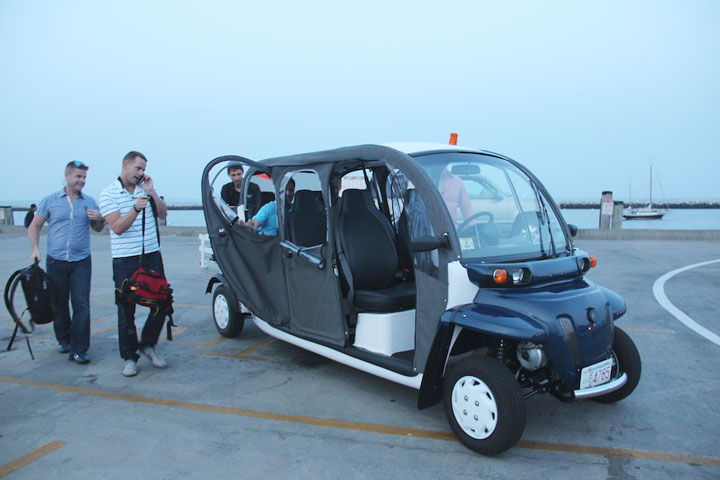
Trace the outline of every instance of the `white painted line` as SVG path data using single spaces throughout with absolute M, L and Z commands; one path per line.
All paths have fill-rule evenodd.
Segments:
M 670 302 L 664 292 L 664 284 L 671 278 L 677 274 L 690 269 L 715 263 L 720 262 L 720 259 L 717 259 L 686 266 L 676 269 L 665 274 L 656 280 L 653 285 L 653 294 L 660 305 L 689 328 L 719 346 L 720 346 L 720 337 L 700 325 Z

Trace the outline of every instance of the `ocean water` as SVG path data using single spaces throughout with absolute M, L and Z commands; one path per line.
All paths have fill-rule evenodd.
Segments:
M 660 220 L 637 220 L 623 221 L 623 229 L 661 229 L 684 230 L 720 230 L 720 209 L 672 209 Z M 579 228 L 586 229 L 598 228 L 600 209 L 563 209 L 561 211 L 567 222 L 574 224 Z M 205 226 L 202 210 L 169 210 L 167 221 L 168 226 Z M 13 211 L 15 225 L 22 225 L 26 212 Z
M 622 229 L 656 229 L 679 230 L 720 230 L 720 209 L 673 209 L 667 211 L 666 215 L 660 220 L 623 220 Z M 562 209 L 561 212 L 567 223 L 575 224 L 579 228 L 590 229 L 599 227 L 600 209 Z

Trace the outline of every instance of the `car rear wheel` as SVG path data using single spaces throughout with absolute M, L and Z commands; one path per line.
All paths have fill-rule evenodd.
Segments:
M 506 366 L 494 358 L 485 356 L 473 356 L 459 362 L 451 367 L 445 379 L 443 395 L 446 414 L 451 427 L 461 443 L 475 452 L 486 455 L 493 455 L 501 453 L 514 446 L 521 437 L 525 424 L 525 406 L 521 392 L 516 380 Z
M 213 317 L 215 325 L 218 331 L 222 336 L 230 338 L 239 335 L 243 330 L 245 318 L 243 314 L 233 309 L 226 293 L 226 287 L 220 284 L 215 290 L 212 303 L 213 309 Z
M 591 399 L 603 403 L 613 403 L 622 400 L 633 392 L 640 380 L 642 367 L 639 353 L 633 341 L 629 335 L 620 328 L 615 327 L 613 345 L 613 350 L 617 364 L 614 373 L 621 372 L 625 372 L 628 378 L 626 384 L 619 389 L 602 396 L 594 397 Z

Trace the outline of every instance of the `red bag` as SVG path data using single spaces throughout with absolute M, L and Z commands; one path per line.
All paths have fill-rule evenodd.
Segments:
M 168 317 L 167 328 L 167 336 L 168 340 L 172 340 L 172 336 L 171 327 L 175 326 L 172 319 L 172 314 L 174 311 L 172 304 L 173 302 L 172 289 L 166 279 L 164 274 L 143 268 L 138 268 L 129 279 L 124 279 L 119 291 L 122 300 L 126 303 L 133 303 L 155 309 L 155 314 L 162 310 Z
M 144 306 L 161 308 L 165 311 L 172 313 L 172 290 L 164 275 L 154 271 L 141 268 L 134 272 L 129 281 L 127 296 L 129 301 Z

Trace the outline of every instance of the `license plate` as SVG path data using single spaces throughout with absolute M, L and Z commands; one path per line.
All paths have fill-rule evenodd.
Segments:
M 612 359 L 608 359 L 587 367 L 583 368 L 581 372 L 580 389 L 584 389 L 589 388 L 609 382 L 611 378 L 612 364 Z

